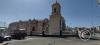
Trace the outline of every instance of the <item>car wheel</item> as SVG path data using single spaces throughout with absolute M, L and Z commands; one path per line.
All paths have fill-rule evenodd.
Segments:
M 3 41 L 0 41 L 0 43 L 3 43 Z
M 6 38 L 8 41 L 12 39 L 10 38 Z

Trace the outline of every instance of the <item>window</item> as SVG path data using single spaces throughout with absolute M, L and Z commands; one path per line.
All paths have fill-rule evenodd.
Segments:
M 54 13 L 56 13 L 56 8 L 54 8 Z

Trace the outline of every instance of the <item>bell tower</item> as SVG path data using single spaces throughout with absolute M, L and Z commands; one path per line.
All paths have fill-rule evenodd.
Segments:
M 65 26 L 64 21 L 65 23 L 64 19 L 61 14 L 61 7 L 60 2 L 59 4 L 57 0 L 56 1 L 56 2 L 52 4 L 51 8 L 52 6 L 52 12 L 49 19 L 49 33 L 47 34 L 52 35 L 59 35 L 61 30 L 64 30 L 64 24 Z
M 52 14 L 56 14 L 60 15 L 61 13 L 61 7 L 57 0 L 56 1 L 52 6 Z

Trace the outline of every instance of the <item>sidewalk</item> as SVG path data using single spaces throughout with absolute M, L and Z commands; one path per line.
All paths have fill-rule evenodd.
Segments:
M 6 42 L 2 42 L 4 43 L 0 43 L 0 45 L 7 45 L 9 43 Z
M 100 45 L 99 41 L 100 42 L 99 40 L 95 40 L 83 41 L 82 40 L 71 37 L 69 38 L 53 38 L 49 37 L 45 38 L 41 37 L 43 38 L 38 37 L 40 38 L 36 37 L 34 38 L 30 38 L 23 40 L 18 40 L 8 41 L 9 44 L 7 45 L 50 45 L 48 44 L 53 45 Z

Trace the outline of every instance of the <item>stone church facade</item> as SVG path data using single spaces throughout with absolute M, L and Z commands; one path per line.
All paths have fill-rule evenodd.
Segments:
M 52 12 L 50 16 L 48 17 L 50 18 L 46 18 L 42 20 L 38 20 L 34 19 L 33 20 L 29 19 L 28 21 L 24 21 L 14 22 L 9 24 L 9 28 L 8 29 L 10 32 L 14 30 L 25 29 L 26 30 L 28 35 L 33 34 L 34 35 L 38 35 L 42 34 L 43 30 L 44 31 L 46 35 L 59 35 L 60 30 L 61 31 L 64 31 L 66 26 L 65 27 L 65 22 L 64 18 L 61 14 L 61 5 L 57 2 L 55 3 L 53 3 L 52 6 Z

